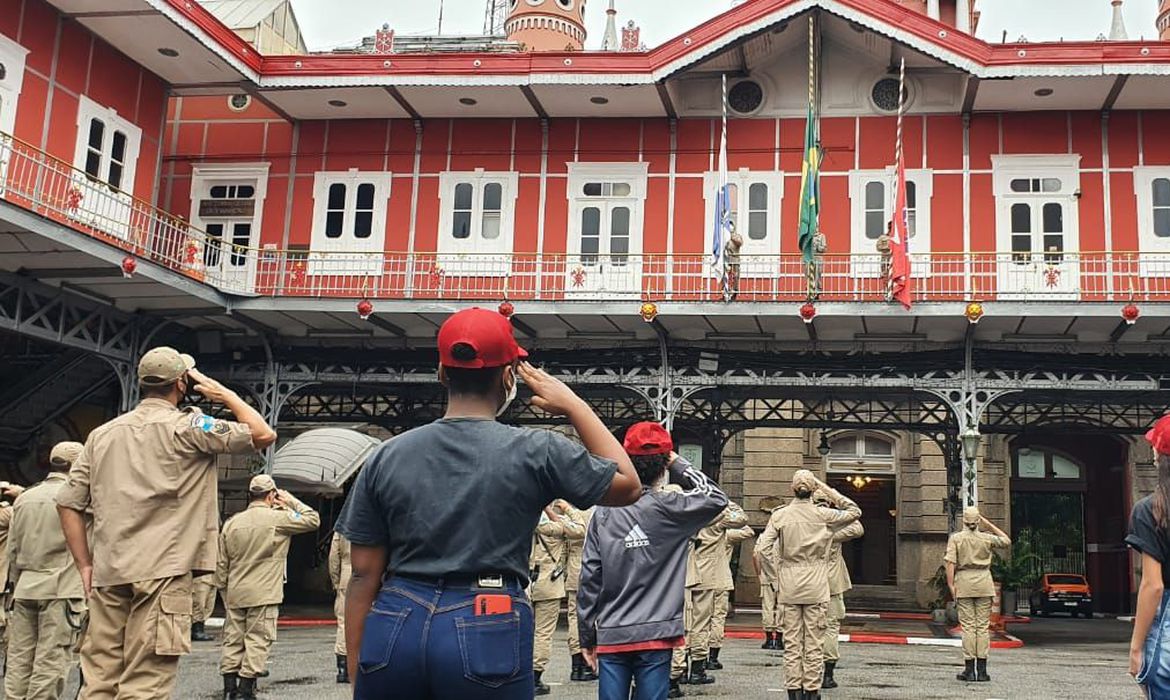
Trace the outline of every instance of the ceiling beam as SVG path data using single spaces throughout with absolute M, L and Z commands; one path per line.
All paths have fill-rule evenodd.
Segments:
M 980 82 L 979 78 L 972 76 L 968 76 L 962 110 L 962 114 L 971 114 L 975 103 Z
M 420 121 L 424 118 L 395 86 L 385 86 L 384 88 L 389 95 L 401 106 L 403 110 L 407 112 L 413 120 Z
M 43 280 L 48 279 L 73 279 L 119 277 L 123 276 L 121 269 L 113 266 L 105 266 L 101 267 L 55 268 L 31 268 L 23 267 L 18 270 L 17 274 L 32 277 Z
M 521 85 L 520 89 L 538 117 L 548 120 L 549 116 L 539 99 L 530 86 L 526 85 Z
M 657 91 L 667 116 L 672 119 L 677 119 L 678 115 L 665 83 L 660 81 L 656 85 Z
M 398 337 L 403 338 L 407 335 L 406 331 L 402 328 L 376 315 L 370 315 L 367 321 L 372 325 L 378 328 Z
M 805 324 L 806 331 L 810 341 L 816 342 L 818 338 L 817 332 L 815 326 L 815 319 L 806 323 Z
M 511 318 L 512 326 L 526 335 L 531 338 L 537 338 L 538 334 L 536 330 L 526 323 L 517 318 L 514 314 Z
M 1111 342 L 1118 342 L 1127 332 L 1132 326 L 1132 324 L 1122 319 L 1110 334 L 1109 338 Z
M 1101 107 L 1101 111 L 1106 112 L 1111 111 L 1129 79 L 1129 75 L 1117 75 L 1113 84 Z
M 291 124 L 298 121 L 263 93 L 253 84 L 247 81 L 242 81 L 237 84 L 240 89 L 254 99 L 259 102 Z

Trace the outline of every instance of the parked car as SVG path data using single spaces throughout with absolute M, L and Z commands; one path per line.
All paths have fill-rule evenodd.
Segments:
M 1093 611 L 1093 603 L 1091 589 L 1085 577 L 1079 574 L 1050 573 L 1043 576 L 1039 586 L 1030 596 L 1030 609 L 1033 616 L 1039 615 L 1046 616 L 1053 613 L 1066 612 L 1074 617 L 1081 615 L 1091 619 Z

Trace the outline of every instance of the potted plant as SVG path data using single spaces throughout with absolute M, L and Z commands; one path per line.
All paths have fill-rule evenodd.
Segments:
M 1002 613 L 1008 615 L 1014 615 L 1017 610 L 1019 589 L 1032 585 L 1040 574 L 1041 558 L 1033 552 L 1026 540 L 1014 543 L 1009 557 L 1005 558 L 996 553 L 991 568 L 993 579 L 1002 586 Z
M 937 596 L 930 604 L 930 609 L 932 620 L 935 624 L 958 624 L 957 614 L 948 586 L 945 566 L 940 566 L 933 576 L 929 579 L 928 584 L 936 592 Z

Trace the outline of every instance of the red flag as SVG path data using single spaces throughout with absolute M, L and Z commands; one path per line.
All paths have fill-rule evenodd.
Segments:
M 897 165 L 897 176 L 893 222 L 893 234 L 890 241 L 891 262 L 890 281 L 891 296 L 898 301 L 908 310 L 912 307 L 912 291 L 911 266 L 908 253 L 909 226 L 907 204 L 907 191 L 904 164 L 899 148 L 899 159 Z

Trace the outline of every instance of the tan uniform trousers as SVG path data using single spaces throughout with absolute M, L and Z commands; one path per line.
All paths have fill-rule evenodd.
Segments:
M 74 658 L 86 614 L 84 600 L 55 599 L 19 601 L 15 602 L 9 618 L 9 636 L 11 641 L 4 683 L 5 700 L 57 700 L 63 692 L 67 674 Z
M 338 591 L 335 596 L 334 609 L 335 616 L 337 623 L 335 642 L 335 655 L 346 656 L 345 621 L 345 603 L 346 599 L 344 591 Z
M 827 602 L 808 605 L 784 604 L 782 611 L 782 633 L 785 641 L 784 658 L 786 689 L 815 691 L 821 688 L 824 670 L 822 647 L 827 624 Z
M 678 679 L 687 672 L 687 649 L 685 645 L 679 647 L 675 647 L 672 653 L 670 679 Z M 692 590 L 687 589 L 684 594 L 684 628 L 686 637 L 689 639 L 693 625 L 693 621 L 691 597 Z
M 227 608 L 224 628 L 222 656 L 220 669 L 222 675 L 237 674 L 242 678 L 257 678 L 266 668 L 271 647 L 276 638 L 279 605 L 262 605 L 245 608 Z
M 958 598 L 957 603 L 957 609 L 962 630 L 962 643 L 965 660 L 988 658 L 990 643 L 989 627 L 992 604 L 992 597 L 980 597 L 978 598 Z
M 709 648 L 720 648 L 723 644 L 725 632 L 725 626 L 729 611 L 729 592 L 725 591 L 717 591 L 714 603 L 714 607 L 709 644 Z
M 212 582 L 212 576 L 202 576 L 193 580 L 193 603 L 192 616 L 193 622 L 200 623 L 205 622 L 213 613 L 216 597 L 216 590 Z
M 774 633 L 779 631 L 780 627 L 780 607 L 777 601 L 778 592 L 774 584 L 764 583 L 761 587 L 762 625 L 766 632 Z
M 831 661 L 835 662 L 839 660 L 839 637 L 842 620 L 846 617 L 846 610 L 843 594 L 838 594 L 831 596 L 828 606 L 827 617 L 827 625 L 823 645 L 823 652 L 825 661 Z
M 688 633 L 688 642 L 687 649 L 691 662 L 706 661 L 708 657 L 712 632 L 716 596 L 721 591 L 711 590 L 691 590 L 692 616 L 693 626 Z
M 89 626 L 81 648 L 81 668 L 86 683 L 80 695 L 81 700 L 155 700 L 172 697 L 180 657 L 191 651 L 192 578 L 189 574 L 93 589 L 89 603 Z
M 562 598 L 533 602 L 535 623 L 533 666 L 534 672 L 543 672 L 547 667 L 551 652 L 552 638 L 557 626 Z
M 567 602 L 566 600 L 568 632 L 567 637 L 569 650 L 571 655 L 575 655 L 581 652 L 580 646 L 577 610 L 577 590 L 566 590 Z

